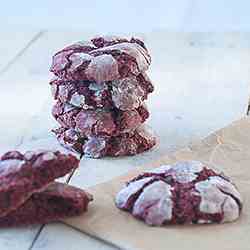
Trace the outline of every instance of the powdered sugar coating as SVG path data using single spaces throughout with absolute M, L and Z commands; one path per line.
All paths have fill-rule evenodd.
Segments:
M 141 47 L 142 46 L 136 43 L 124 42 L 120 43 L 117 43 L 108 47 L 108 48 L 108 50 L 113 51 L 120 51 L 120 53 L 123 53 L 129 55 L 130 57 L 135 59 L 137 63 L 137 67 L 131 68 L 132 72 L 134 75 L 138 75 L 141 71 L 142 72 L 146 71 L 148 67 L 151 62 L 151 57 L 150 59 L 149 55 L 145 49 Z M 102 47 L 104 48 L 97 49 L 95 52 L 100 53 L 98 52 L 106 51 L 107 49 L 106 47 Z M 114 78 L 112 79 L 116 79 L 118 78 Z
M 85 53 L 79 52 L 80 53 L 75 53 L 70 55 L 69 58 L 70 61 L 72 62 L 69 69 L 72 73 L 76 70 L 83 64 L 92 60 L 93 58 L 94 57 L 90 55 Z
M 75 106 L 77 107 L 81 107 L 84 106 L 85 101 L 85 97 L 82 95 L 80 95 L 76 93 L 74 93 L 71 97 L 71 101 L 70 103 Z
M 152 135 L 153 136 L 144 137 L 138 133 L 137 128 L 133 131 L 128 133 L 124 133 L 114 136 L 95 136 L 85 137 L 80 135 L 73 129 L 60 128 L 53 131 L 56 135 L 60 143 L 65 147 L 72 150 L 80 153 L 87 157 L 96 158 L 100 158 L 106 156 L 120 156 L 133 155 L 141 153 L 150 149 L 156 144 L 156 138 Z M 147 126 L 142 126 L 138 128 L 147 130 Z M 71 131 L 70 136 L 67 136 L 69 130 Z
M 230 222 L 236 220 L 240 215 L 242 208 L 242 199 L 240 194 L 235 185 L 223 174 L 216 171 L 205 164 L 198 161 L 184 161 L 169 165 L 164 165 L 158 168 L 145 172 L 128 182 L 127 186 L 118 193 L 116 200 L 120 200 L 116 204 L 118 208 L 128 211 L 138 218 L 144 220 L 147 224 L 159 226 L 165 224 L 201 223 L 199 224 L 212 223 L 217 223 Z M 138 191 L 134 195 L 134 191 L 129 194 L 129 186 L 137 186 L 150 178 L 152 179 Z M 124 191 L 127 196 L 120 196 Z M 129 206 L 126 205 L 129 201 Z
M 114 134 L 116 129 L 116 125 L 114 120 L 112 116 L 112 113 L 104 110 L 98 110 L 94 111 L 90 110 L 85 110 L 87 111 L 80 111 L 77 115 L 75 119 L 76 123 L 76 131 L 78 131 L 81 135 L 85 136 L 98 135 L 110 135 Z
M 80 108 L 87 109 L 94 109 L 100 107 L 111 108 L 112 104 L 111 94 L 108 88 L 107 84 L 98 85 L 98 89 L 96 86 L 96 83 L 88 81 L 68 82 L 63 82 L 59 79 L 55 79 L 51 82 L 52 94 L 55 100 L 59 100 L 61 102 L 70 104 Z
M 118 65 L 116 60 L 110 55 L 108 55 L 104 54 L 96 57 L 92 60 L 91 61 L 86 71 L 86 75 L 88 79 L 93 80 L 98 83 L 102 82 L 103 81 L 110 81 L 110 80 L 119 78 Z
M 9 160 L 0 161 L 0 174 L 1 176 L 8 175 L 10 173 L 15 172 L 20 170 L 25 163 L 25 161 L 24 160 L 12 159 L 7 159 Z
M 125 209 L 126 208 L 127 210 L 128 205 L 128 201 L 131 195 L 134 195 L 144 187 L 144 185 L 153 180 L 153 178 L 152 177 L 148 177 L 140 180 L 136 182 L 133 182 L 128 185 L 117 194 L 116 199 L 116 205 Z
M 79 135 L 73 128 L 69 128 L 69 129 L 61 127 L 62 128 L 55 129 L 51 131 L 54 132 L 60 144 L 65 147 L 65 148 L 74 152 L 82 153 L 82 144 L 85 143 L 86 138 L 82 138 L 82 141 Z
M 201 162 L 197 161 L 186 161 L 182 162 L 178 162 L 172 166 L 172 170 L 171 173 L 173 177 L 177 182 L 182 183 L 186 183 L 194 181 L 197 177 L 198 173 L 202 171 L 204 165 Z
M 239 192 L 233 183 L 230 182 L 221 177 L 215 176 L 211 177 L 209 179 L 210 183 L 217 186 L 222 192 L 226 193 L 230 193 L 235 197 L 242 203 L 243 201 Z
M 143 192 L 140 195 L 134 204 L 132 212 L 134 216 L 144 219 L 147 224 L 152 225 L 160 225 L 169 221 L 171 221 L 172 217 L 173 203 L 172 199 L 171 186 L 166 183 L 162 181 L 156 181 L 148 186 L 144 188 Z
M 105 155 L 107 151 L 107 140 L 103 137 L 90 137 L 82 146 L 82 151 L 85 156 L 85 157 L 94 158 L 99 158 Z
M 138 108 L 142 103 L 144 99 L 145 93 L 144 89 L 139 85 L 135 77 L 134 78 L 130 77 L 131 78 L 124 78 L 119 80 L 113 81 L 112 90 L 112 100 L 115 106 L 118 108 L 122 110 Z
M 106 108 L 110 109 L 115 108 L 122 110 L 132 110 L 142 105 L 143 101 L 147 99 L 148 95 L 152 92 L 154 88 L 150 80 L 145 73 L 141 73 L 136 77 L 128 77 L 120 80 L 98 83 L 91 81 L 64 81 L 58 78 L 53 78 L 50 83 L 51 85 L 51 89 L 54 99 L 58 100 L 64 103 L 68 103 L 80 108 L 87 109 Z
M 113 136 L 134 131 L 136 129 L 149 117 L 149 113 L 145 105 L 141 106 L 135 110 L 127 111 L 121 111 L 116 109 L 108 110 L 104 109 L 88 110 L 84 110 L 65 103 L 58 102 L 53 106 L 52 113 L 54 117 L 62 127 L 75 129 L 80 135 L 84 137 L 95 136 Z
M 171 169 L 171 165 L 163 165 L 157 168 L 155 168 L 146 172 L 146 173 L 157 174 L 163 174 L 170 170 Z
M 32 151 L 26 151 L 24 155 L 24 156 L 26 160 L 30 160 L 35 156 L 36 152 Z
M 223 213 L 224 215 L 223 222 L 232 221 L 236 220 L 239 216 L 240 212 L 240 208 L 237 203 L 235 199 L 230 196 L 231 195 L 237 199 L 241 204 L 242 202 L 241 196 L 238 191 L 233 184 L 220 177 L 216 176 L 212 176 L 207 180 L 199 182 L 195 184 L 195 188 L 199 193 L 201 197 L 200 208 L 199 206 L 201 212 L 212 214 L 217 213 Z
M 147 70 L 151 62 L 151 59 L 147 50 L 143 42 L 138 39 L 133 38 L 129 40 L 125 38 L 109 37 L 101 37 L 92 39 L 92 41 L 87 43 L 77 43 L 67 47 L 57 53 L 53 56 L 52 65 L 50 69 L 54 74 L 65 80 L 92 80 L 99 83 L 103 81 L 110 81 L 130 76 L 135 76 L 142 72 Z
M 96 82 L 91 82 L 89 85 L 89 89 L 95 92 L 94 94 L 98 97 L 99 95 L 100 97 L 100 93 L 103 92 L 103 91 L 108 89 L 107 85 L 105 84 L 101 84 L 103 85 L 99 84 L 95 83 Z
M 42 155 L 42 159 L 45 161 L 50 161 L 56 159 L 56 155 L 52 152 L 47 152 Z
M 56 159 L 56 155 L 51 151 L 50 151 L 43 149 L 38 149 L 35 151 L 26 151 L 23 155 L 24 159 L 28 161 L 32 161 L 32 159 L 39 158 L 36 156 L 40 155 L 42 158 L 42 159 L 46 160 L 47 157 L 47 160 L 51 160 Z
M 70 128 L 74 128 L 76 125 L 75 118 L 80 111 L 80 108 L 78 108 L 72 105 L 65 103 L 60 102 L 56 102 L 53 107 L 52 110 L 52 114 L 53 116 L 59 124 L 63 127 Z

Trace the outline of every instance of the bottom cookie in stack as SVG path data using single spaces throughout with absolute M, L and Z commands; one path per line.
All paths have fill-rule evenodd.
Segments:
M 80 153 L 87 157 L 98 158 L 106 156 L 110 156 L 114 157 L 119 156 L 126 156 L 138 154 L 148 150 L 152 148 L 156 143 L 156 138 L 150 128 L 144 125 L 142 125 L 133 131 L 121 134 L 117 136 L 113 136 L 109 137 L 105 136 L 96 136 L 86 137 L 80 136 L 76 130 L 72 129 L 68 129 L 61 127 L 57 129 L 53 130 L 57 137 L 60 143 L 65 147 L 69 149 Z

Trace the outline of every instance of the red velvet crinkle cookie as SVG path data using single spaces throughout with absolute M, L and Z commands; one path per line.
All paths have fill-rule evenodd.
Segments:
M 61 183 L 54 182 L 48 186 L 45 190 L 41 192 L 35 193 L 27 200 L 16 210 L 11 212 L 6 216 L 0 218 L 0 227 L 5 227 L 35 224 L 42 224 L 52 222 L 66 217 L 79 215 L 87 210 L 89 202 L 93 200 L 92 196 L 83 190 L 78 188 Z
M 156 143 L 156 138 L 150 129 L 146 126 L 142 125 L 134 131 L 129 133 L 124 133 L 117 136 L 111 137 L 99 136 L 83 137 L 78 134 L 74 129 L 68 129 L 60 128 L 54 131 L 60 143 L 65 147 L 73 151 L 75 151 L 85 155 L 86 157 L 95 158 L 100 158 L 106 156 L 125 156 L 138 154 L 148 150 L 153 147 Z
M 62 102 L 71 104 L 84 109 L 111 108 L 115 107 L 122 110 L 131 110 L 137 108 L 141 105 L 143 101 L 147 99 L 149 93 L 153 92 L 154 88 L 150 80 L 146 74 L 142 73 L 135 77 L 130 77 L 118 80 L 106 82 L 99 83 L 99 84 L 92 81 L 83 80 L 79 81 L 64 81 L 58 78 L 55 78 L 50 82 L 54 99 Z
M 82 148 L 87 139 L 86 137 L 80 137 L 79 133 L 74 129 L 73 128 L 69 128 L 59 127 L 60 128 L 53 129 L 52 132 L 56 135 L 57 139 L 62 146 L 69 150 L 73 152 L 76 152 L 81 154 L 83 153 L 83 149 Z
M 83 80 L 81 81 L 63 81 L 57 78 L 55 78 L 50 82 L 51 86 L 52 94 L 54 99 L 66 103 L 68 103 L 77 107 L 85 109 L 95 109 L 99 107 L 108 108 L 112 107 L 112 101 L 111 92 L 109 88 L 108 84 L 104 83 L 102 84 L 98 84 L 92 81 Z
M 1 181 L 0 190 L 0 218 L 15 210 L 29 198 L 34 193 L 42 190 L 47 187 L 47 185 L 56 179 L 68 173 L 72 170 L 78 167 L 79 163 L 78 159 L 72 155 L 68 155 L 62 154 L 58 151 L 54 152 L 41 150 L 43 151 L 29 151 L 24 154 L 17 151 L 9 151 L 0 158 L 0 183 Z
M 53 57 L 52 63 L 50 71 L 62 79 L 67 80 L 87 80 L 94 81 L 98 83 L 105 81 L 110 81 L 127 77 L 136 76 L 141 72 L 143 72 L 147 70 L 151 62 L 151 58 L 143 42 L 138 39 L 133 38 L 129 40 L 125 38 L 113 37 L 97 37 L 88 42 L 81 42 L 68 46 L 55 54 Z
M 52 108 L 52 115 L 61 126 L 67 128 L 75 128 L 76 125 L 75 118 L 81 110 L 81 109 L 76 107 L 72 105 L 67 103 L 63 103 L 58 101 L 58 102 L 55 103 Z
M 154 88 L 150 80 L 146 74 L 142 73 L 136 77 L 125 78 L 117 80 L 112 81 L 112 89 L 111 91 L 112 101 L 115 107 L 121 110 L 131 110 L 137 108 L 141 105 L 142 105 L 143 101 L 147 99 L 148 95 L 148 94 L 153 92 Z M 140 84 L 137 83 L 139 82 Z
M 73 128 L 82 136 L 96 136 L 100 135 L 105 136 L 114 136 L 123 133 L 130 132 L 134 130 L 138 127 L 149 117 L 149 113 L 145 105 L 143 105 L 138 108 L 134 110 L 128 111 L 121 111 L 116 109 L 110 110 L 101 109 L 93 110 L 84 110 L 65 103 L 57 102 L 52 109 L 52 113 L 55 118 L 60 124 L 62 126 L 66 128 Z
M 240 215 L 242 208 L 242 198 L 236 187 L 227 176 L 198 161 L 187 161 L 185 162 L 178 162 L 172 165 L 164 165 L 151 171 L 145 172 L 127 183 L 127 185 L 116 195 L 116 206 L 121 209 L 129 212 L 135 217 L 145 221 L 147 224 L 159 226 L 165 224 L 185 224 L 189 223 L 194 224 L 231 222 L 237 219 Z

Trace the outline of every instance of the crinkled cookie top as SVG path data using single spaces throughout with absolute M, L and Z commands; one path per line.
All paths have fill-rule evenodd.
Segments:
M 63 80 L 92 80 L 96 82 L 109 81 L 137 75 L 147 70 L 151 62 L 151 58 L 144 44 L 141 40 L 134 38 L 129 39 L 123 38 L 105 36 L 107 37 L 97 37 L 88 42 L 79 42 L 64 48 L 53 56 L 52 63 L 50 70 L 52 72 Z
M 132 180 L 116 195 L 116 204 L 118 208 L 128 211 L 135 217 L 145 221 L 148 225 L 179 224 L 190 223 L 194 224 L 201 223 L 217 223 L 230 222 L 235 220 L 239 217 L 242 207 L 242 198 L 236 187 L 229 178 L 209 167 L 205 164 L 198 161 L 188 161 L 184 162 L 178 162 L 172 165 L 164 165 L 151 171 L 145 172 Z

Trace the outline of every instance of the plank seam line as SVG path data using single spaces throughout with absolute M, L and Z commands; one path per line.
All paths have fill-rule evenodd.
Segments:
M 19 52 L 11 59 L 9 61 L 6 66 L 3 67 L 0 71 L 0 76 L 7 72 L 14 63 L 29 49 L 33 44 L 47 32 L 46 30 L 42 30 L 35 34 L 35 35 Z
M 91 234 L 87 232 L 84 232 L 79 229 L 78 228 L 66 223 L 62 221 L 59 222 L 66 226 L 80 233 L 80 234 L 87 235 L 87 236 L 96 240 L 100 242 L 106 243 L 105 244 L 117 249 L 118 250 L 126 250 L 122 248 L 117 245 L 116 244 L 104 239 L 97 236 Z
M 45 225 L 41 225 L 34 238 L 29 248 L 28 249 L 28 250 L 32 250 L 33 246 L 34 248 L 35 243 L 37 240 L 43 229 Z
M 69 184 L 70 184 L 71 179 L 74 175 L 76 171 L 80 168 L 80 165 L 77 169 L 73 169 L 67 178 L 66 183 Z M 81 154 L 80 157 L 80 162 L 83 158 L 83 154 Z

